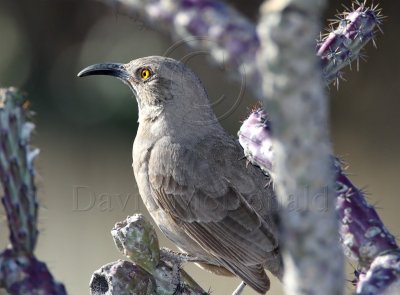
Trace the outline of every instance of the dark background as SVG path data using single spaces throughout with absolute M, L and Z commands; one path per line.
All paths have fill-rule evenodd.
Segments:
M 0 0 L 0 86 L 16 86 L 26 91 L 36 113 L 37 130 L 34 137 L 34 144 L 42 150 L 37 161 L 39 196 L 41 202 L 40 221 L 41 233 L 37 249 L 38 256 L 47 263 L 57 278 L 65 283 L 70 294 L 86 294 L 91 273 L 105 263 L 122 258 L 113 245 L 110 230 L 116 222 L 135 212 L 146 212 L 138 194 L 131 166 L 131 146 L 137 130 L 137 108 L 129 90 L 118 81 L 107 77 L 77 79 L 75 73 L 89 64 L 106 61 L 125 62 L 142 56 L 161 55 L 174 43 L 170 38 L 148 27 L 140 20 L 118 15 L 115 10 L 97 1 L 34 1 L 28 0 L 14 1 Z M 400 159 L 399 122 L 400 66 L 399 52 L 400 18 L 398 14 L 400 6 L 397 1 L 380 1 L 387 19 L 383 25 L 384 35 L 379 34 L 377 39 L 378 49 L 367 46 L 367 62 L 360 62 L 360 72 L 346 70 L 346 82 L 342 82 L 338 91 L 334 86 L 330 88 L 332 121 L 331 132 L 335 153 L 343 157 L 350 166 L 348 171 L 356 184 L 370 192 L 369 201 L 379 207 L 379 212 L 388 228 L 397 236 L 400 232 L 398 225 L 400 205 L 397 189 Z M 204 82 L 212 100 L 225 95 L 225 102 L 215 111 L 221 114 L 239 92 L 239 85 L 227 79 L 222 69 L 210 65 L 205 57 L 198 56 L 188 63 Z M 230 294 L 239 280 L 218 278 L 192 266 L 188 266 L 189 271 L 207 290 L 210 286 L 215 294 Z M 235 134 L 255 101 L 248 88 L 238 109 L 221 123 L 228 131 Z M 259 1 L 242 1 L 231 2 L 250 18 L 256 20 Z M 7 230 L 4 214 L 0 209 L 3 218 L 0 224 L 0 249 L 7 245 Z M 332 1 L 326 15 L 330 19 L 340 7 L 340 1 Z M 279 294 L 281 287 L 279 283 L 273 283 L 273 294 Z M 190 50 L 181 47 L 176 53 L 177 58 Z M 172 246 L 160 236 L 163 245 Z M 245 294 L 255 294 L 250 289 Z

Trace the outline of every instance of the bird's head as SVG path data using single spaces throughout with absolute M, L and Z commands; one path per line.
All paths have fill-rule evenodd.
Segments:
M 133 60 L 127 64 L 115 63 L 102 63 L 89 66 L 82 70 L 77 76 L 82 77 L 92 75 L 108 75 L 113 76 L 121 80 L 130 87 L 136 97 L 139 107 L 139 113 L 140 121 L 149 119 L 153 120 L 159 116 L 164 115 L 168 118 L 178 122 L 182 119 L 186 121 L 198 122 L 205 121 L 211 122 L 215 120 L 215 116 L 211 109 L 207 95 L 199 79 L 186 65 L 179 61 L 169 58 L 158 56 L 150 56 Z

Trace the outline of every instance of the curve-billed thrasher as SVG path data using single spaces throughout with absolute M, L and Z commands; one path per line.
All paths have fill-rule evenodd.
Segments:
M 267 181 L 261 170 L 251 165 L 247 166 L 243 159 L 243 151 L 237 140 L 226 133 L 219 123 L 211 107 L 206 93 L 200 81 L 192 71 L 182 63 L 170 58 L 153 56 L 134 60 L 127 64 L 106 63 L 89 66 L 80 72 L 77 76 L 100 75 L 110 75 L 121 79 L 135 94 L 139 107 L 139 126 L 133 147 L 133 169 L 140 194 L 148 210 L 163 233 L 183 251 L 201 260 L 200 266 L 218 274 L 228 275 L 235 274 L 256 291 L 263 294 L 269 289 L 269 280 L 264 267 L 280 278 L 282 274 L 282 265 L 278 247 L 277 231 L 272 216 L 277 208 L 275 198 L 271 186 L 266 186 Z

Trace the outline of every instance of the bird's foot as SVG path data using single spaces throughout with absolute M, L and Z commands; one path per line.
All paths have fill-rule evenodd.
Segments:
M 246 285 L 246 283 L 245 282 L 241 282 L 241 283 L 232 294 L 233 295 L 241 295 Z
M 160 252 L 161 260 L 172 263 L 174 265 L 181 265 L 182 263 L 191 262 L 202 262 L 203 260 L 193 256 L 186 253 L 182 253 L 171 250 L 167 248 L 163 247 Z

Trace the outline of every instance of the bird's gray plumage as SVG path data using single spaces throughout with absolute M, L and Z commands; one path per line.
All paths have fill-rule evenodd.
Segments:
M 264 267 L 280 278 L 282 270 L 281 258 L 278 249 L 277 230 L 272 218 L 277 207 L 272 188 L 266 185 L 267 180 L 259 169 L 251 165 L 247 166 L 243 159 L 243 151 L 236 139 L 227 134 L 218 122 L 210 106 L 205 90 L 194 73 L 183 64 L 173 59 L 162 57 L 148 57 L 135 60 L 125 65 L 119 65 L 127 71 L 114 74 L 128 84 L 135 93 L 139 106 L 139 127 L 133 146 L 133 169 L 140 193 L 146 206 L 163 233 L 182 250 L 205 261 L 203 266 L 216 272 L 219 268 L 235 274 L 259 293 L 265 293 L 269 288 L 269 280 L 264 271 Z M 140 72 L 143 68 L 150 69 L 152 76 L 146 80 L 140 79 Z M 91 72 L 83 70 L 80 74 L 84 75 Z

